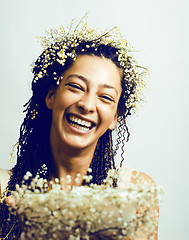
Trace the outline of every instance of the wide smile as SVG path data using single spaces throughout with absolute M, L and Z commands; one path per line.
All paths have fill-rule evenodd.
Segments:
M 68 114 L 66 117 L 67 120 L 69 124 L 73 127 L 78 129 L 79 130 L 86 132 L 92 129 L 95 125 L 95 123 L 91 121 L 85 120 L 81 118 L 71 114 Z

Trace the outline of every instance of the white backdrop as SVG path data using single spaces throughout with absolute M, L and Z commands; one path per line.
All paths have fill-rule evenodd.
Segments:
M 126 146 L 125 152 L 127 164 L 152 176 L 156 183 L 163 186 L 166 192 L 163 205 L 160 210 L 159 240 L 189 240 L 188 216 L 189 210 L 188 206 L 189 198 L 188 184 L 189 152 L 188 148 L 189 138 L 189 130 L 188 126 L 189 120 L 188 96 L 189 83 L 188 78 L 189 48 L 189 33 L 188 29 L 189 17 L 189 2 L 185 0 L 111 0 L 97 0 L 93 1 L 87 0 L 31 0 L 0 0 L 0 69 L 1 73 L 0 104 L 1 115 L 0 122 L 0 168 L 12 168 L 10 161 L 10 152 L 19 135 L 19 128 L 23 119 L 22 106 L 30 97 L 30 84 L 32 77 L 30 64 L 34 61 L 41 52 L 42 48 L 34 36 L 43 35 L 45 29 L 70 23 L 71 18 L 80 19 L 86 12 L 90 13 L 89 25 L 105 28 L 117 25 L 126 38 L 141 52 L 136 55 L 140 64 L 149 68 L 151 75 L 150 91 L 147 95 L 147 102 L 138 115 L 129 119 L 129 127 L 131 134 L 130 142 Z

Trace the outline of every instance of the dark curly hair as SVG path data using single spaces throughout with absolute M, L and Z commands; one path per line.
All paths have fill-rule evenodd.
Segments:
M 46 175 L 44 177 L 50 180 L 53 174 L 52 169 L 52 156 L 49 144 L 49 134 L 51 122 L 51 111 L 46 106 L 45 99 L 50 89 L 52 88 L 56 89 L 58 87 L 54 78 L 54 73 L 56 73 L 58 79 L 73 63 L 73 58 L 68 58 L 64 66 L 57 62 L 55 62 L 47 68 L 47 75 L 37 81 L 32 83 L 32 87 L 33 95 L 27 104 L 25 105 L 26 109 L 26 116 L 20 130 L 20 134 L 17 158 L 17 163 L 13 169 L 11 179 L 9 185 L 9 190 L 14 190 L 15 183 L 20 183 L 27 170 L 30 171 L 34 176 L 44 163 L 48 169 Z M 115 167 L 112 137 L 112 130 L 107 130 L 101 137 L 98 142 L 91 165 L 93 176 L 93 182 L 95 183 L 100 184 L 107 174 L 107 172 L 110 168 Z M 81 43 L 75 51 L 77 55 L 86 54 L 111 59 L 113 63 L 120 68 L 121 68 L 118 61 L 116 51 L 118 50 L 110 46 L 100 45 L 97 51 L 91 47 L 87 53 L 81 51 L 86 44 L 90 46 L 91 42 L 84 42 L 86 43 Z M 127 129 L 125 119 L 126 116 L 130 114 L 130 108 L 129 110 L 125 104 L 127 98 L 128 98 L 124 83 L 122 80 L 122 92 L 118 106 L 118 138 L 116 148 L 117 149 L 120 142 L 120 138 L 122 137 Z M 43 58 L 43 53 L 36 62 L 36 66 L 33 70 L 34 74 L 40 72 L 40 66 L 41 58 Z M 34 119 L 32 116 L 35 111 L 38 111 Z
M 7 189 L 7 196 L 14 190 L 16 184 L 20 184 L 26 172 L 30 171 L 34 177 L 44 163 L 47 167 L 47 171 L 42 177 L 50 180 L 54 174 L 52 168 L 53 159 L 50 147 L 49 138 L 52 117 L 51 111 L 46 107 L 45 99 L 50 89 L 55 89 L 58 87 L 55 75 L 58 80 L 62 75 L 72 64 L 74 60 L 70 57 L 67 57 L 65 64 L 63 65 L 57 61 L 53 61 L 46 69 L 46 75 L 38 79 L 37 81 L 33 80 L 32 85 L 33 94 L 31 98 L 24 106 L 26 115 L 20 129 L 19 144 L 17 148 L 17 162 L 12 170 L 12 174 Z M 108 170 L 115 167 L 114 157 L 122 141 L 121 163 L 122 163 L 124 150 L 123 151 L 124 144 L 129 138 L 129 134 L 126 122 L 126 117 L 131 114 L 132 107 L 128 107 L 126 103 L 131 94 L 135 93 L 136 84 L 134 81 L 128 92 L 125 73 L 123 72 L 121 81 L 122 91 L 117 110 L 118 116 L 118 135 L 115 147 L 113 147 L 112 130 L 107 130 L 99 139 L 94 154 L 90 167 L 92 167 L 93 183 L 101 184 L 106 177 Z M 83 55 L 92 55 L 109 59 L 119 68 L 123 70 L 123 67 L 118 59 L 117 49 L 110 45 L 101 44 L 97 47 L 93 47 L 93 41 L 82 41 L 75 49 L 76 56 Z M 7 207 L 3 203 L 1 213 L 1 223 L 3 227 L 3 233 L 1 232 L 2 237 L 6 236 L 10 230 L 11 226 L 11 223 L 16 222 L 14 229 L 8 236 L 7 239 L 17 239 L 21 228 L 20 227 L 18 222 L 16 216 L 10 216 Z M 34 77 L 41 71 L 42 63 L 45 57 L 45 50 L 37 60 L 33 69 Z M 128 70 L 130 62 L 128 58 L 127 65 Z M 56 56 L 59 50 L 59 47 L 58 50 L 53 52 Z M 10 218 L 10 222 L 6 220 Z

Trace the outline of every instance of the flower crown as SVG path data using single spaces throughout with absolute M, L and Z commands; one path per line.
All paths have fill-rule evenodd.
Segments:
M 116 52 L 117 58 L 120 66 L 123 70 L 123 81 L 125 81 L 126 89 L 128 98 L 125 100 L 127 108 L 131 109 L 136 108 L 136 103 L 142 100 L 141 96 L 141 91 L 145 85 L 145 77 L 148 72 L 147 69 L 139 66 L 137 64 L 130 54 L 133 50 L 129 42 L 124 38 L 122 36 L 117 26 L 109 30 L 102 31 L 92 28 L 88 27 L 85 15 L 78 24 L 77 20 L 72 20 L 71 24 L 66 29 L 62 26 L 57 29 L 51 29 L 46 31 L 46 35 L 38 38 L 42 45 L 44 49 L 43 53 L 36 62 L 33 67 L 34 76 L 33 83 L 35 83 L 41 78 L 48 75 L 47 68 L 56 62 L 64 66 L 67 59 L 70 58 L 75 61 L 77 56 L 76 49 L 82 44 L 82 48 L 81 50 L 82 54 L 89 54 L 92 47 L 94 51 L 98 51 L 98 47 L 102 45 L 114 47 L 117 51 Z M 54 79 L 58 86 L 62 78 L 55 70 L 53 74 Z

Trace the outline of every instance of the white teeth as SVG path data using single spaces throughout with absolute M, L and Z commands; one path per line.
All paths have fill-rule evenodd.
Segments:
M 80 130 L 84 131 L 88 131 L 90 129 L 88 127 L 80 126 L 77 124 L 71 123 L 71 125 Z
M 92 123 L 81 119 L 74 116 L 69 116 L 69 119 L 73 122 L 77 123 L 83 126 L 84 127 L 90 128 L 92 125 Z

